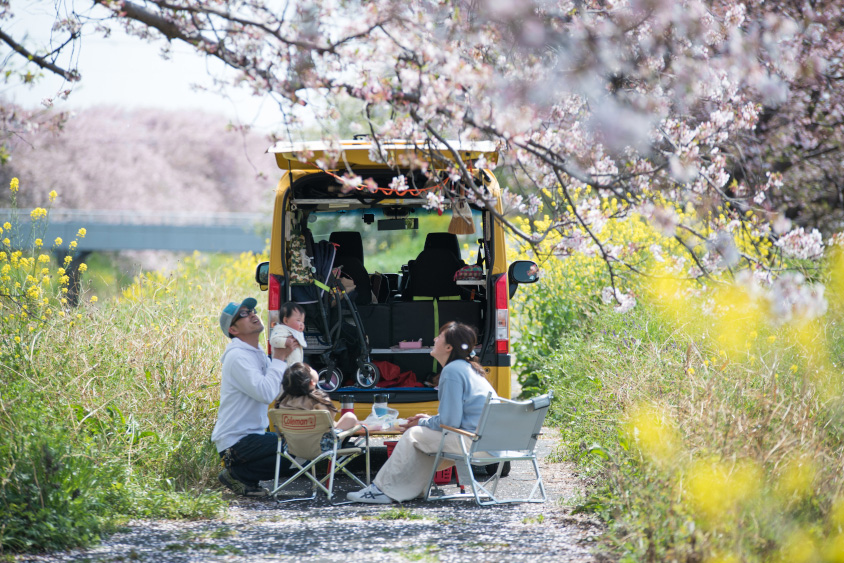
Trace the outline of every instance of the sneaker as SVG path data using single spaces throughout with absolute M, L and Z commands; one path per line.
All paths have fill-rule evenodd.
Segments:
M 354 502 L 357 502 L 373 504 L 390 504 L 394 501 L 373 484 L 371 485 L 359 491 L 347 493 L 347 499 Z
M 239 480 L 232 475 L 228 469 L 223 469 L 218 475 L 219 481 L 229 489 L 240 496 L 249 497 L 265 497 L 268 493 L 267 489 L 259 486 L 250 485 Z

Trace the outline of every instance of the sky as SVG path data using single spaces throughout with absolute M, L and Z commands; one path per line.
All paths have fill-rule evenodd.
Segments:
M 67 100 L 54 100 L 55 109 L 79 109 L 109 105 L 114 105 L 127 108 L 198 109 L 227 116 L 233 122 L 253 125 L 256 129 L 268 131 L 278 126 L 281 115 L 274 100 L 257 98 L 242 90 L 231 90 L 226 98 L 215 92 L 196 90 L 194 85 L 211 89 L 212 81 L 208 73 L 208 62 L 185 45 L 174 42 L 169 61 L 162 58 L 159 45 L 149 43 L 116 29 L 108 40 L 93 34 L 84 36 L 78 56 L 78 67 L 83 79 L 73 85 L 73 91 Z M 15 19 L 3 23 L 3 30 L 19 41 L 27 34 L 30 38 L 25 44 L 30 49 L 47 43 L 54 18 L 53 2 L 49 0 L 12 0 L 11 4 Z M 52 98 L 69 86 L 63 79 L 45 71 L 43 76 L 33 88 L 0 84 L 0 96 L 28 108 L 40 106 L 43 99 Z M 0 48 L 0 61 L 4 61 L 10 49 Z

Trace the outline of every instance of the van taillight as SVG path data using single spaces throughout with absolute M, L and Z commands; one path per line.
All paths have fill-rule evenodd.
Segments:
M 496 353 L 501 354 L 509 354 L 509 319 L 508 298 L 507 275 L 501 275 L 495 283 L 495 307 L 496 311 L 495 326 L 495 343 Z
M 276 277 L 270 274 L 268 281 L 268 316 L 266 333 L 268 337 L 270 331 L 277 322 L 278 312 L 281 305 L 281 289 L 280 284 Z M 272 349 L 267 341 L 267 348 L 268 354 L 272 354 Z
M 280 284 L 276 277 L 270 274 L 268 282 L 268 307 L 269 311 L 278 311 L 281 305 L 280 300 Z

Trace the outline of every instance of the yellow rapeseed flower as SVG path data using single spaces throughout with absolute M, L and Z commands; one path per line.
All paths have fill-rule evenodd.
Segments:
M 778 555 L 778 560 L 784 563 L 806 563 L 818 561 L 818 549 L 815 541 L 810 534 L 803 530 L 798 529 L 789 536 L 784 543 Z
M 653 405 L 640 405 L 633 408 L 625 427 L 627 434 L 637 443 L 644 453 L 658 463 L 665 463 L 674 459 L 680 446 L 680 437 L 667 413 Z
M 34 221 L 43 218 L 47 216 L 47 211 L 43 208 L 39 207 L 32 210 L 30 214 L 32 220 Z
M 85 237 L 87 232 L 85 228 L 80 228 L 77 234 L 78 239 L 79 238 L 83 238 Z
M 10 230 L 12 226 L 11 225 L 9 222 L 5 222 L 3 225 L 3 228 L 6 230 Z
M 49 201 L 52 202 L 55 200 L 58 194 L 57 193 L 55 190 L 52 190 L 49 194 Z
M 14 340 L 16 343 L 20 343 L 21 341 L 20 337 L 15 335 Z
M 4 245 L 9 246 L 10 246 L 10 239 L 8 238 L 4 238 L 3 241 Z
M 844 563 L 844 533 L 839 533 L 834 536 L 827 539 L 821 549 L 821 556 L 823 561 L 831 563 Z
M 838 527 L 844 527 L 844 496 L 838 496 L 832 504 L 829 514 L 830 522 L 834 525 Z
M 98 300 L 97 296 L 93 296 L 90 298 L 90 302 L 92 303 L 96 303 Z
M 14 193 L 18 192 L 19 184 L 19 180 L 17 177 L 13 177 L 10 182 L 10 190 Z
M 687 483 L 687 496 L 693 508 L 708 522 L 715 524 L 724 522 L 728 513 L 736 506 L 754 497 L 758 491 L 759 484 L 762 480 L 761 470 L 749 460 L 731 467 L 717 459 L 697 460 L 690 468 Z
M 725 553 L 716 551 L 712 554 L 706 559 L 705 558 L 705 563 L 740 563 L 741 559 L 737 555 L 730 553 Z
M 54 243 L 56 246 L 60 246 L 63 242 L 64 241 L 60 238 L 62 237 L 57 237 L 54 242 Z
M 87 269 L 87 265 L 84 263 L 80 263 L 78 269 L 79 273 L 84 273 Z
M 35 248 L 41 248 L 43 244 L 43 243 L 42 239 L 38 238 L 35 241 Z
M 798 459 L 790 460 L 784 467 L 777 483 L 777 489 L 780 494 L 786 497 L 794 497 L 801 498 L 811 494 L 816 472 L 815 466 L 807 455 Z

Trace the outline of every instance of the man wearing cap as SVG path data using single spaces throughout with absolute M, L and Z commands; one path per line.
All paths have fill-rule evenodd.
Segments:
M 266 431 L 269 423 L 267 412 L 269 405 L 281 390 L 282 376 L 287 367 L 285 359 L 297 344 L 294 338 L 290 337 L 285 348 L 273 349 L 271 359 L 260 347 L 259 336 L 265 327 L 255 311 L 256 299 L 248 298 L 239 303 L 231 302 L 225 306 L 220 316 L 221 329 L 231 340 L 222 356 L 222 373 L 217 421 L 211 436 L 224 463 L 224 468 L 218 476 L 221 483 L 241 496 L 264 496 L 268 492 L 259 485 L 259 481 L 273 479 L 275 472 L 277 436 Z M 289 467 L 283 459 L 281 469 L 286 472 Z

